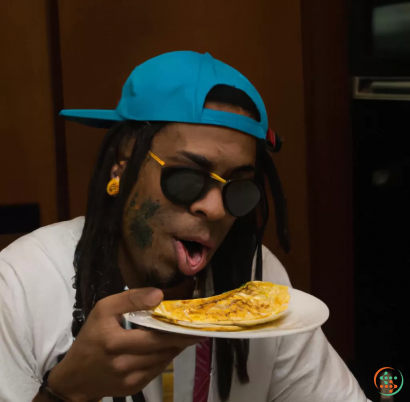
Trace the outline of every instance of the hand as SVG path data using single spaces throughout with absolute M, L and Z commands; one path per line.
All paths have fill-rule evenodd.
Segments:
M 203 338 L 140 330 L 125 330 L 120 325 L 123 313 L 149 309 L 158 305 L 163 300 L 163 294 L 159 289 L 146 288 L 131 290 L 105 298 L 97 303 L 90 314 L 74 343 L 64 358 L 50 373 L 48 381 L 50 388 L 59 395 L 73 402 L 82 402 L 101 399 L 106 396 L 120 397 L 136 394 L 163 371 L 177 355 L 187 347 L 199 342 Z

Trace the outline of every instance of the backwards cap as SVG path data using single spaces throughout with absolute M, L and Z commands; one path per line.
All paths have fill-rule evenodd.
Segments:
M 261 139 L 269 138 L 267 113 L 261 97 L 253 85 L 239 72 L 230 66 L 214 58 L 208 53 L 202 54 L 190 51 L 177 51 L 160 55 L 149 60 L 136 67 L 128 78 L 123 88 L 120 102 L 115 110 L 63 110 L 60 114 L 68 120 L 99 128 L 108 128 L 117 122 L 126 120 L 145 121 L 164 121 L 224 126 L 241 131 Z M 260 113 L 261 118 L 260 122 L 239 114 L 213 110 L 204 108 L 205 99 L 210 90 L 218 84 L 223 84 L 237 88 L 243 91 L 252 99 Z

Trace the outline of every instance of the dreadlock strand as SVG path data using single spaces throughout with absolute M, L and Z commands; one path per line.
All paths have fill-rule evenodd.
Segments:
M 249 376 L 247 370 L 247 364 L 249 353 L 249 339 L 242 339 L 244 340 L 237 339 L 232 340 L 233 346 L 235 353 L 235 366 L 238 379 L 241 384 L 245 384 L 249 383 Z
M 216 349 L 217 375 L 218 392 L 220 399 L 224 402 L 228 399 L 230 394 L 233 375 L 233 366 L 234 352 L 232 344 L 232 340 L 228 339 L 219 338 L 215 339 Z
M 287 204 L 283 192 L 282 187 L 276 167 L 266 148 L 265 147 L 261 153 L 263 166 L 267 177 L 274 203 L 276 219 L 277 233 L 281 247 L 286 253 L 290 253 L 290 245 L 287 215 Z

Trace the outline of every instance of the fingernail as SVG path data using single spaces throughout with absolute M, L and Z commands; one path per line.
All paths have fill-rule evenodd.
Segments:
M 144 301 L 147 306 L 154 307 L 161 303 L 161 302 L 163 298 L 163 294 L 161 290 L 157 289 L 152 289 L 154 290 L 150 290 L 148 294 L 144 297 Z

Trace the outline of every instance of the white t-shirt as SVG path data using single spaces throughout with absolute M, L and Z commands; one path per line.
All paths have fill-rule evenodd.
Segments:
M 2 251 L 0 257 L 0 402 L 31 402 L 38 390 L 45 372 L 57 364 L 57 357 L 67 351 L 72 343 L 71 326 L 75 292 L 72 287 L 74 250 L 81 235 L 84 219 L 78 218 L 70 221 L 47 226 L 21 238 Z M 242 402 L 283 402 L 363 402 L 368 401 L 354 377 L 326 339 L 320 328 L 312 332 L 278 338 L 259 339 L 251 340 L 248 364 L 250 383 L 242 386 L 234 377 L 229 401 Z M 189 347 L 174 360 L 174 402 L 192 402 L 195 361 L 195 347 Z M 263 280 L 290 286 L 289 279 L 283 267 L 273 254 L 264 247 L 263 254 Z M 143 390 L 147 402 L 162 402 L 162 378 L 158 377 Z M 215 371 L 217 367 L 213 364 L 208 402 L 219 402 Z M 111 397 L 103 400 L 110 401 Z

